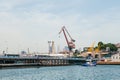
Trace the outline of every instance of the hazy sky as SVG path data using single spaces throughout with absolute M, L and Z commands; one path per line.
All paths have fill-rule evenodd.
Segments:
M 31 52 L 37 51 L 40 52 L 47 52 L 48 50 L 48 41 L 51 40 L 55 41 L 55 45 L 60 47 L 63 48 L 66 44 L 63 34 L 60 35 L 60 39 L 58 34 L 61 29 L 62 26 L 66 26 L 71 35 L 76 41 L 76 48 L 79 48 L 85 46 L 89 46 L 95 41 L 97 45 L 97 41 L 102 41 L 106 43 L 110 42 L 113 43 L 119 43 L 120 41 L 120 35 L 119 37 L 120 31 L 120 0 L 0 0 L 0 53 L 8 47 L 9 54 L 10 53 L 16 53 L 21 51 L 22 50 L 27 50 L 29 47 Z

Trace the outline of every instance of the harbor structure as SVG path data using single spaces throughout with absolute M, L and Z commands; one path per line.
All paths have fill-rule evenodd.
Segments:
M 49 56 L 45 55 L 47 56 L 43 55 L 38 55 L 31 57 L 22 57 L 14 55 L 12 55 L 5 57 L 6 56 L 1 56 L 0 59 L 0 68 L 9 67 L 20 67 L 24 66 L 22 67 L 27 66 L 63 66 L 68 65 L 81 64 L 85 62 L 85 58 L 68 58 L 60 57 L 60 55 L 56 56 L 57 55 L 53 56 L 51 56 L 47 55 Z
M 96 61 L 101 60 L 104 56 L 105 55 L 109 53 L 109 49 L 108 47 L 106 51 L 100 51 L 99 49 L 99 45 L 98 48 L 94 49 L 94 44 L 96 43 L 94 43 L 89 47 L 84 48 L 85 50 L 86 51 L 81 54 L 82 56 L 82 58 L 78 57 L 80 58 L 74 58 L 73 55 L 73 49 L 75 49 L 75 45 L 74 43 L 75 41 L 68 32 L 66 28 L 65 27 L 64 25 L 59 33 L 59 35 L 62 31 L 63 32 L 67 45 L 66 49 L 65 50 L 65 51 L 58 53 L 56 53 L 55 48 L 55 46 L 54 41 L 48 41 L 48 45 L 49 49 L 48 53 L 40 54 L 31 54 L 30 51 L 29 47 L 28 49 L 28 53 L 27 55 L 24 51 L 23 54 L 5 54 L 2 56 L 0 56 L 0 67 L 4 67 L 19 66 L 59 66 L 68 65 L 81 64 L 85 62 L 86 62 L 86 57 L 89 57 L 89 54 L 95 62 Z M 111 58 L 113 62 L 116 61 L 120 62 L 119 61 L 120 57 L 120 52 L 118 54 L 113 54 Z M 68 38 L 69 36 L 70 40 Z M 120 48 L 119 50 L 118 48 L 119 52 L 120 50 Z M 67 53 L 67 56 L 65 55 Z M 108 60 L 109 59 L 105 58 L 106 59 Z M 66 34 L 67 32 L 67 36 Z M 64 54 L 62 53 L 66 53 Z M 97 54 L 97 58 L 96 56 Z M 110 58 L 109 56 L 108 58 Z M 116 60 L 115 58 L 116 56 Z M 117 45 L 118 47 L 118 44 Z M 95 58 L 97 59 L 94 59 Z
M 47 53 L 51 54 L 55 54 L 56 53 L 54 41 L 48 41 L 49 52 Z
M 63 32 L 66 42 L 68 46 L 69 52 L 72 52 L 72 49 L 75 49 L 75 44 L 74 44 L 75 40 L 71 37 L 70 33 L 68 31 L 64 25 L 60 31 L 59 34 L 61 34 L 61 32 Z M 70 38 L 68 39 L 68 38 Z M 68 36 L 67 35 L 68 35 Z M 69 40 L 70 39 L 70 40 Z

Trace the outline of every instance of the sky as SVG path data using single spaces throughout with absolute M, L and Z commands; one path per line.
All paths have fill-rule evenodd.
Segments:
M 54 41 L 55 43 L 56 48 L 60 46 L 61 50 L 66 46 L 67 46 L 65 39 L 62 32 L 60 35 L 58 34 L 62 27 L 63 26 L 65 26 L 69 32 L 72 37 L 72 38 L 76 40 L 75 44 L 77 49 L 88 46 L 91 46 L 94 41 L 97 45 L 97 42 L 101 41 L 105 43 L 115 43 L 115 44 L 120 42 L 120 35 L 119 37 L 120 31 L 120 0 L 0 0 L 0 53 L 2 53 L 2 51 L 7 51 L 10 53 L 17 53 L 24 50 L 26 51 L 29 47 L 31 53 L 32 52 L 48 52 L 48 41 Z

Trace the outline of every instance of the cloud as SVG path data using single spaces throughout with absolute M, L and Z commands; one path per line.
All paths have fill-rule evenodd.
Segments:
M 91 44 L 95 41 L 99 41 L 112 42 L 116 43 L 120 41 L 120 39 L 118 36 L 119 32 L 120 18 L 120 13 L 119 9 L 120 7 L 112 7 L 105 9 L 93 14 L 88 11 L 88 14 L 83 14 L 86 12 L 78 8 L 82 8 L 87 4 L 86 1 L 79 1 L 81 2 L 75 1 L 49 1 L 45 2 L 47 1 L 38 0 L 32 1 L 26 0 L 28 1 L 21 0 L 15 1 L 17 0 L 7 1 L 0 2 L 1 6 L 0 7 L 0 17 L 0 31 L 1 40 L 2 47 L 1 45 L 1 50 L 3 45 L 5 50 L 6 40 L 8 45 L 10 48 L 8 49 L 12 51 L 10 52 L 17 52 L 17 50 L 25 50 L 29 47 L 32 53 L 34 51 L 47 52 L 48 46 L 47 41 L 50 40 L 54 40 L 57 47 L 57 45 L 61 44 L 62 48 L 66 46 L 66 42 L 62 33 L 59 41 L 58 37 L 58 33 L 63 25 L 65 25 L 73 38 L 76 39 L 76 44 L 77 48 L 85 46 L 89 46 Z M 85 7 L 84 9 L 90 9 L 86 7 Z M 93 4 L 88 4 L 91 5 Z
M 81 46 L 90 46 L 90 44 L 92 44 L 95 40 L 95 42 L 102 41 L 107 43 L 111 42 L 114 43 L 118 43 L 120 40 L 120 38 L 118 37 L 120 26 L 119 28 L 120 22 L 119 24 L 120 20 L 120 14 L 119 16 L 120 11 L 118 11 L 118 8 L 113 8 L 115 9 L 110 9 L 102 12 L 98 14 L 91 16 L 90 16 L 87 18 L 82 18 L 84 19 L 80 21 L 83 21 L 80 23 L 82 27 L 79 28 L 80 31 L 79 34 L 80 32 L 79 39 L 76 35 L 77 40 L 80 40 L 77 42 L 81 42 L 78 44 L 81 44 Z

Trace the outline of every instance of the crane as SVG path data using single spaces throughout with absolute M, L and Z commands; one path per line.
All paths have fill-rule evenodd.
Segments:
M 64 25 L 59 33 L 59 35 L 62 31 L 63 33 L 65 38 L 70 52 L 73 51 L 71 50 L 75 48 L 75 46 L 74 41 L 75 43 L 75 41 L 71 36 L 65 27 Z M 67 33 L 70 39 L 70 41 L 69 41 L 67 36 L 66 33 Z
M 95 43 L 94 41 L 93 44 L 88 48 L 88 52 L 93 52 L 94 51 L 94 47 Z

